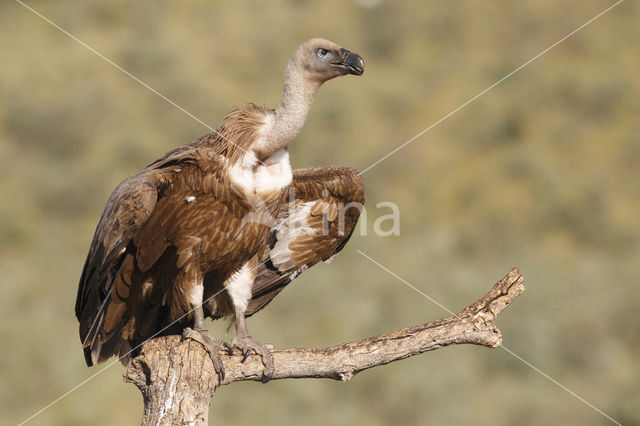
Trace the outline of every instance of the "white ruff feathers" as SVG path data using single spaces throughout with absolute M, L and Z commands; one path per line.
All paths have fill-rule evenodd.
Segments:
M 232 181 L 240 186 L 247 192 L 253 192 L 255 188 L 253 169 L 254 166 L 258 160 L 254 152 L 250 151 L 245 154 L 239 162 L 232 166 L 229 170 L 229 174 Z
M 242 187 L 245 192 L 250 193 L 262 193 L 278 191 L 290 184 L 293 176 L 288 152 L 284 150 L 280 150 L 273 154 L 262 163 L 255 166 L 258 161 L 254 152 L 249 152 L 245 154 L 241 161 L 229 169 L 229 173 L 232 181 Z
M 293 177 L 289 157 L 289 153 L 285 150 L 279 150 L 264 161 L 264 164 L 260 164 L 254 174 L 255 188 L 258 193 L 277 191 L 287 186 L 291 183 Z
M 247 151 L 241 160 L 228 170 L 232 181 L 242 187 L 245 192 L 250 193 L 265 193 L 274 191 L 278 191 L 290 184 L 293 176 L 288 153 L 284 148 L 275 152 L 262 163 L 258 160 L 254 151 Z M 274 114 L 268 114 L 264 116 L 264 123 L 256 130 L 257 136 L 252 146 L 255 149 L 265 149 L 268 145 L 268 139 L 273 130 L 275 119 Z

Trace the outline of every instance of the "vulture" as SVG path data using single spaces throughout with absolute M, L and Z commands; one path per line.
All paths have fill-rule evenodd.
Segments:
M 145 340 L 161 334 L 179 334 L 202 344 L 211 358 L 218 375 L 225 377 L 219 351 L 238 348 L 246 359 L 252 350 L 263 358 L 263 380 L 269 380 L 273 372 L 273 357 L 266 345 L 255 340 L 248 333 L 245 318 L 262 309 L 290 282 L 303 271 L 321 261 L 328 261 L 344 247 L 356 225 L 364 199 L 364 185 L 356 170 L 345 167 L 320 167 L 292 170 L 287 147 L 301 131 L 315 94 L 324 82 L 339 76 L 364 74 L 364 62 L 360 56 L 325 39 L 315 38 L 302 43 L 292 54 L 286 68 L 284 88 L 280 105 L 276 110 L 250 104 L 230 112 L 215 131 L 162 155 L 143 170 L 120 183 L 109 197 L 96 229 L 79 282 L 75 308 L 86 363 L 89 367 L 116 355 L 125 365 L 137 354 L 136 349 Z M 235 322 L 235 336 L 230 345 L 209 335 L 205 325 L 206 316 L 214 319 L 229 317 Z

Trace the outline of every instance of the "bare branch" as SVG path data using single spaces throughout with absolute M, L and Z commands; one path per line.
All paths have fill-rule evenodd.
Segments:
M 323 349 L 298 348 L 273 350 L 275 371 L 272 379 L 299 378 L 328 378 L 346 381 L 361 371 L 453 344 L 473 344 L 496 348 L 502 344 L 502 337 L 494 321 L 501 311 L 524 291 L 523 278 L 520 274 L 518 268 L 514 268 L 483 297 L 456 315 L 382 335 Z M 125 381 L 135 383 L 142 391 L 145 402 L 145 416 L 142 424 L 154 424 L 160 421 L 196 422 L 196 424 L 206 424 L 210 399 L 218 386 L 245 380 L 261 380 L 263 367 L 260 357 L 252 354 L 243 364 L 241 355 L 221 353 L 226 373 L 224 381 L 219 384 L 210 359 L 200 344 L 190 341 L 182 342 L 179 336 L 167 336 L 148 341 L 143 345 L 141 353 L 128 367 L 124 377 Z

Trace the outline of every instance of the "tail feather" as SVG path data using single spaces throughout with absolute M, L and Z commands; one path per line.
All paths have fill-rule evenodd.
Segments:
M 117 356 L 120 362 L 126 367 L 130 362 L 138 353 L 137 348 L 132 349 L 131 342 L 124 340 L 118 336 L 114 336 L 104 343 L 91 346 L 84 348 L 84 354 L 85 360 L 88 366 L 92 366 L 106 361 L 113 356 Z
M 111 310 L 120 311 L 126 303 L 117 303 L 107 297 L 107 301 L 103 302 L 99 309 L 85 311 L 81 324 L 81 339 L 83 343 L 84 355 L 87 366 L 92 366 L 105 361 L 114 356 L 118 356 L 125 367 L 139 353 L 138 346 L 147 339 L 159 335 L 180 334 L 184 325 L 180 322 L 175 322 L 171 320 L 169 307 L 159 306 L 154 309 L 146 309 L 141 306 L 133 310 L 138 314 L 133 316 L 125 314 L 118 317 L 119 321 L 114 321 L 108 325 Z M 89 316 L 89 312 L 97 312 L 95 317 Z

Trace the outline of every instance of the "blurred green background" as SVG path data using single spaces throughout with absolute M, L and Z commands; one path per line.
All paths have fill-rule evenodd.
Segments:
M 446 313 L 356 252 L 358 248 L 450 309 L 458 311 L 482 295 L 513 266 L 520 266 L 528 290 L 497 319 L 506 346 L 623 424 L 640 424 L 640 225 L 640 25 L 640 4 L 628 0 L 365 174 L 369 235 L 356 235 L 334 263 L 309 270 L 248 323 L 255 338 L 281 346 L 323 347 L 440 318 Z M 331 39 L 365 57 L 366 75 L 333 80 L 320 90 L 302 134 L 290 148 L 294 167 L 341 164 L 363 169 L 614 3 L 608 0 L 396 2 L 382 0 L 231 2 L 209 1 L 32 1 L 31 6 L 214 128 L 225 113 L 246 102 L 277 106 L 286 60 L 300 42 L 315 35 Z M 20 422 L 102 368 L 85 368 L 73 310 L 77 283 L 95 225 L 113 187 L 164 152 L 208 132 L 205 127 L 123 74 L 14 1 L 0 3 L 0 339 L 0 424 Z M 521 425 L 609 424 L 604 417 L 503 350 L 458 345 L 361 373 L 347 384 L 316 380 L 240 383 L 220 389 L 213 401 L 211 421 L 221 424 L 368 424 L 471 424 Z M 122 365 L 113 365 L 32 420 L 29 424 L 138 424 L 143 400 L 134 386 L 122 383 Z M 375 208 L 382 200 L 396 203 L 401 211 L 401 236 L 381 237 L 373 234 L 373 220 L 389 210 Z M 227 337 L 226 323 L 210 325 L 213 332 Z

